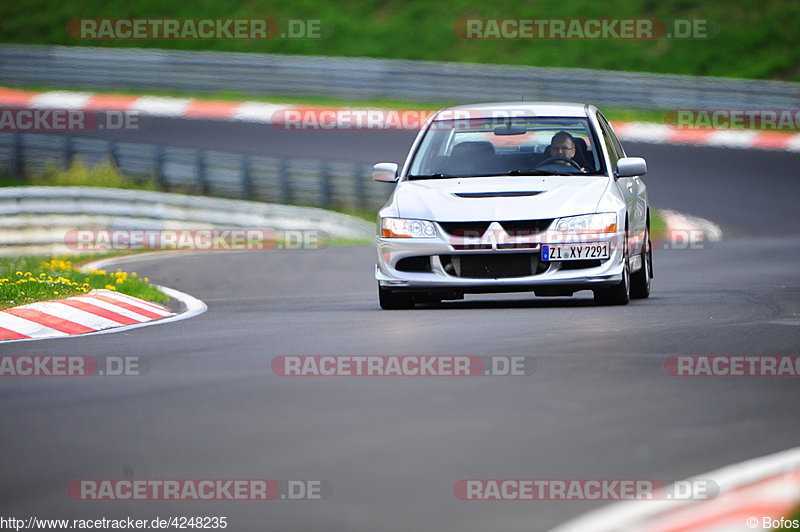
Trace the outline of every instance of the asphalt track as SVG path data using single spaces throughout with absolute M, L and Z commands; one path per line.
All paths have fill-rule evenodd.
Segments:
M 60 354 L 145 357 L 150 370 L 140 377 L 4 378 L 0 384 L 0 420 L 3 442 L 0 457 L 0 516 L 78 518 L 228 515 L 230 530 L 295 531 L 543 531 L 602 502 L 464 502 L 453 497 L 453 483 L 466 478 L 645 478 L 673 481 L 799 444 L 800 379 L 795 378 L 686 378 L 667 376 L 662 364 L 668 355 L 797 355 L 800 344 L 800 254 L 798 154 L 625 143 L 628 153 L 647 157 L 652 204 L 709 218 L 721 224 L 726 238 L 704 250 L 657 249 L 652 297 L 623 307 L 595 307 L 588 295 L 540 300 L 525 294 L 469 297 L 465 301 L 396 312 L 378 311 L 371 247 L 333 247 L 322 250 L 190 254 L 130 260 L 125 267 L 206 301 L 209 312 L 190 320 L 107 335 L 0 345 L 1 354 Z M 331 481 L 334 496 L 324 501 L 218 502 L 88 502 L 69 499 L 64 488 L 74 479 L 187 478 L 321 479 Z M 152 140 L 179 138 L 184 145 L 314 154 L 363 161 L 400 159 L 411 140 L 409 133 L 282 132 L 266 126 L 163 120 L 149 135 Z M 273 375 L 269 362 L 278 355 L 369 355 L 455 354 L 528 356 L 534 359 L 535 373 L 527 377 L 424 378 L 290 378 Z

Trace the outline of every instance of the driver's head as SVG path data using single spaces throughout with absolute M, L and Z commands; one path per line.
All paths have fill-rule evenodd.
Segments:
M 569 158 L 574 158 L 576 151 L 576 147 L 574 139 L 572 135 L 565 131 L 562 131 L 557 133 L 552 137 L 550 145 L 550 155 Z

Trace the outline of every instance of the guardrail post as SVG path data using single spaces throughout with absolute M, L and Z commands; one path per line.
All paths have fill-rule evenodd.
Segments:
M 358 210 L 365 210 L 366 208 L 365 180 L 367 177 L 363 167 L 359 165 L 357 165 L 354 172 L 355 183 L 354 181 L 355 205 Z
M 331 170 L 330 166 L 327 162 L 323 162 L 321 166 L 320 175 L 320 204 L 324 207 L 330 207 L 332 202 L 331 179 Z
M 156 183 L 161 191 L 168 191 L 169 187 L 166 178 L 164 170 L 166 155 L 166 150 L 161 144 L 155 147 L 153 171 Z
M 117 144 L 112 141 L 108 143 L 108 156 L 111 163 L 118 171 L 120 169 L 119 164 L 119 157 Z
M 195 193 L 204 195 L 208 193 L 208 189 L 206 179 L 206 173 L 205 154 L 204 150 L 198 150 L 197 154 L 196 163 L 195 188 Z
M 62 138 L 64 139 L 63 156 L 64 168 L 68 170 L 72 165 L 75 152 L 74 147 L 73 140 L 73 136 L 66 136 Z
M 241 156 L 241 198 L 246 200 L 253 199 L 254 193 L 251 172 L 251 161 L 248 155 Z
M 291 185 L 289 175 L 289 163 L 288 159 L 282 159 L 279 171 L 279 178 L 281 190 L 281 201 L 287 204 L 291 203 L 292 196 L 291 189 Z
M 22 178 L 24 173 L 24 157 L 22 137 L 22 132 L 15 132 L 13 135 L 13 140 L 11 152 L 10 171 L 12 177 L 17 178 Z

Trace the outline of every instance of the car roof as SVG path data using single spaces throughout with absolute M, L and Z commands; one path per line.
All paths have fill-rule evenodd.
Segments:
M 464 105 L 447 108 L 438 112 L 433 120 L 446 120 L 462 117 L 465 113 L 471 118 L 490 118 L 507 113 L 511 116 L 542 116 L 565 117 L 587 117 L 588 108 L 587 104 L 567 102 L 498 102 L 496 103 L 488 103 Z

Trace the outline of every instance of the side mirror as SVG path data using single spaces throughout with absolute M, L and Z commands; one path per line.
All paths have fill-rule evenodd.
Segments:
M 647 170 L 647 167 L 645 159 L 638 157 L 626 157 L 618 160 L 617 163 L 616 174 L 615 172 L 616 177 L 627 177 L 640 176 L 646 174 Z
M 375 181 L 392 183 L 397 181 L 398 175 L 398 164 L 394 163 L 379 163 L 374 165 L 372 173 L 372 176 Z

